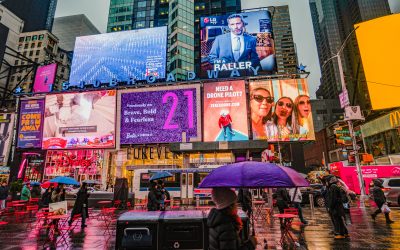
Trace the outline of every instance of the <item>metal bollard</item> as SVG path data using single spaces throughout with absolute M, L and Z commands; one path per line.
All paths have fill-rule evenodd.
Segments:
M 314 198 L 313 194 L 309 194 L 310 207 L 312 216 L 314 216 Z

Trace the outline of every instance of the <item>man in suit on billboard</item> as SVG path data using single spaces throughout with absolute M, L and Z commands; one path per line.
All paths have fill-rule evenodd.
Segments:
M 217 63 L 229 63 L 251 61 L 252 65 L 251 66 L 255 68 L 260 65 L 260 61 L 258 55 L 256 51 L 256 38 L 245 33 L 244 31 L 245 27 L 245 23 L 242 15 L 238 14 L 232 14 L 227 18 L 228 26 L 231 32 L 221 35 L 217 36 L 213 44 L 209 54 L 209 60 L 212 64 Z

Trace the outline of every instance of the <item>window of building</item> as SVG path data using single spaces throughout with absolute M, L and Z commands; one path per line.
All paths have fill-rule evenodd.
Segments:
M 26 43 L 25 42 L 24 49 L 28 49 L 28 44 Z
M 141 1 L 139 2 L 138 3 L 138 8 L 146 7 L 146 1 Z
M 44 39 L 44 35 L 42 34 L 40 35 L 39 36 L 39 40 L 43 40 Z
M 17 80 L 18 82 L 21 81 L 21 76 L 17 76 Z
M 13 82 L 15 81 L 15 76 L 11 76 L 10 81 Z
M 25 41 L 27 42 L 31 41 L 31 36 L 27 36 L 26 38 L 25 36 Z
M 24 42 L 25 38 L 26 37 L 20 37 L 19 40 L 19 42 Z
M 15 60 L 15 65 L 18 65 L 19 64 L 19 60 Z
M 40 48 L 42 46 L 42 42 L 39 42 L 37 47 Z
M 29 56 L 33 56 L 33 51 L 30 51 L 29 54 Z
M 211 8 L 213 9 L 217 9 L 221 8 L 221 2 L 219 1 L 215 1 L 217 2 L 211 2 Z
M 316 110 L 316 113 L 319 114 L 327 114 L 327 110 Z
M 23 54 L 23 56 L 26 56 L 27 55 L 27 51 L 24 51 Z
M 34 61 L 37 62 L 38 62 L 38 59 L 40 58 L 35 58 Z
M 136 23 L 136 28 L 141 28 L 145 27 L 145 21 L 141 21 Z
M 137 18 L 144 18 L 146 15 L 146 11 L 138 11 L 137 14 Z
M 30 47 L 30 48 L 34 48 L 35 47 L 35 43 L 32 43 Z
M 225 3 L 226 7 L 236 6 L 236 0 L 225 0 Z
M 61 69 L 62 74 L 63 73 L 65 72 L 65 68 L 63 66 Z
M 32 41 L 35 41 L 39 38 L 37 37 L 39 36 L 35 35 L 33 36 L 32 37 Z
M 35 56 L 36 55 L 37 57 L 40 53 L 40 50 L 36 50 Z

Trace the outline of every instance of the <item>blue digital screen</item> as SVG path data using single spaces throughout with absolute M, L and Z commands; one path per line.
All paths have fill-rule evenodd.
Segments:
M 145 80 L 147 76 L 153 75 L 157 78 L 165 78 L 166 70 L 167 34 L 167 26 L 161 27 L 118 32 L 96 35 L 77 37 L 75 45 L 70 77 L 70 84 L 73 86 L 84 82 L 89 84 L 98 81 L 104 83 L 111 82 L 114 78 L 118 81 L 126 81 L 130 79 L 141 80 Z

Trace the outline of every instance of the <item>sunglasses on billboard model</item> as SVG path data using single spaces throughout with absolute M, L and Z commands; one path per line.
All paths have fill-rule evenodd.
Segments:
M 299 105 L 310 104 L 310 100 L 306 100 L 308 101 L 299 101 Z
M 262 103 L 265 99 L 267 102 L 268 103 L 272 103 L 274 102 L 274 98 L 272 97 L 265 97 L 261 95 L 253 95 L 253 99 L 260 103 Z
M 282 101 L 280 101 L 277 103 L 279 107 L 280 105 L 281 107 L 285 105 L 286 105 L 286 107 L 291 109 L 293 107 L 292 103 L 286 103 Z

